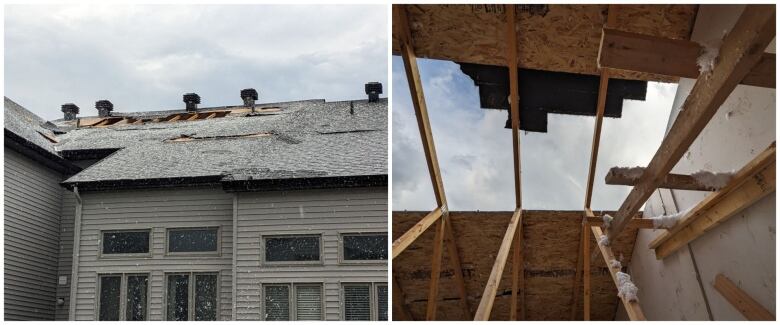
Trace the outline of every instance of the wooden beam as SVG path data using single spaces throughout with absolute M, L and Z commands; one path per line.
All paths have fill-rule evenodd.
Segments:
M 734 27 L 726 37 L 719 51 L 720 55 L 711 72 L 699 77 L 682 106 L 680 112 L 642 176 L 639 182 L 632 190 L 617 212 L 610 228 L 607 232 L 608 237 L 613 238 L 623 230 L 634 213 L 642 206 L 683 155 L 737 85 L 759 61 L 766 46 L 773 40 L 775 33 L 775 5 L 747 5 Z
M 667 174 L 662 180 L 658 188 L 663 188 L 683 190 L 702 191 L 715 191 L 719 189 L 706 186 L 697 181 L 697 179 L 690 175 L 674 174 Z M 613 167 L 609 171 L 605 177 L 606 184 L 611 185 L 626 185 L 633 186 L 637 184 L 645 168 L 635 167 L 636 171 L 634 172 L 629 172 L 623 168 Z
M 512 273 L 512 297 L 510 313 L 510 320 L 525 320 L 525 312 L 524 295 L 525 291 L 524 282 L 524 268 L 523 255 L 524 251 L 523 242 L 522 226 L 518 226 L 515 234 Z
M 394 275 L 392 279 L 393 291 L 393 320 L 409 321 L 413 321 L 414 319 L 410 311 L 408 306 L 405 301 L 405 297 L 403 291 Z
M 489 320 L 490 315 L 506 262 L 514 237 L 517 233 L 517 227 L 522 228 L 522 209 L 516 209 L 510 221 L 506 232 L 498 251 L 496 259 L 483 293 L 482 297 L 474 318 L 475 321 L 485 321 Z
M 444 217 L 439 219 L 433 244 L 433 252 L 431 269 L 431 273 L 428 298 L 427 303 L 426 320 L 435 320 L 436 318 L 438 298 L 439 280 L 440 279 L 444 240 L 444 236 L 447 220 L 448 218 Z
M 772 143 L 769 147 L 738 171 L 729 183 L 719 191 L 711 194 L 694 207 L 679 220 L 677 225 L 660 235 L 650 243 L 650 248 L 655 249 L 656 257 L 662 259 L 726 220 L 768 195 L 775 192 L 776 160 L 775 143 Z
M 605 246 L 598 242 L 603 234 L 601 228 L 593 226 L 595 227 L 590 227 L 595 238 L 599 249 L 609 270 L 615 285 L 618 286 L 617 272 L 621 270 L 614 267 L 610 267 L 612 260 L 615 260 L 614 254 L 609 246 Z M 629 319 L 633 321 L 646 320 L 638 301 L 629 301 L 621 296 L 622 303 L 627 312 Z
M 723 274 L 717 274 L 713 286 L 717 291 L 749 321 L 775 321 L 776 317 L 770 311 L 765 308 L 758 302 L 741 289 Z
M 646 229 L 653 229 L 653 223 L 652 219 L 644 218 L 632 218 L 630 221 L 630 225 L 637 228 Z M 597 226 L 601 227 L 603 225 L 603 221 L 602 217 L 589 216 L 591 217 L 586 217 L 586 221 L 589 226 Z
M 697 62 L 703 50 L 702 46 L 695 42 L 678 39 L 671 39 L 605 28 L 602 32 L 602 37 L 598 60 L 599 67 L 606 68 L 636 71 L 672 76 L 696 79 L 700 74 Z M 760 87 L 775 88 L 775 53 L 763 53 L 760 60 L 739 83 L 743 84 Z
M 399 255 L 421 235 L 434 223 L 440 219 L 442 215 L 442 211 L 441 208 L 436 208 L 424 217 L 416 224 L 393 242 L 392 249 L 392 258 L 394 259 Z
M 583 320 L 588 321 L 590 320 L 590 305 L 591 291 L 590 284 L 591 286 L 590 277 L 590 239 L 588 235 L 588 224 L 583 224 L 583 250 L 580 258 L 582 259 L 583 263 L 583 296 L 584 294 L 583 303 Z M 576 305 L 572 307 L 576 309 Z
M 449 260 L 453 271 L 453 276 L 457 286 L 459 297 L 460 295 L 461 306 L 464 320 L 471 319 L 472 317 L 465 284 L 465 280 L 463 276 L 461 263 L 458 250 L 456 244 L 456 236 L 453 229 L 451 220 L 448 215 L 446 218 L 445 228 Z

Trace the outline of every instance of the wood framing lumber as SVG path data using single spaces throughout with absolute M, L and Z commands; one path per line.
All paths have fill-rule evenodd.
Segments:
M 461 302 L 461 306 L 464 318 L 462 319 L 470 319 L 472 318 L 470 306 L 468 302 L 468 297 L 465 284 L 465 280 L 463 276 L 461 263 L 458 250 L 456 244 L 456 236 L 452 227 L 452 220 L 447 214 L 445 223 L 446 239 L 446 244 L 448 249 L 449 259 L 453 273 L 454 279 L 456 283 Z
M 645 229 L 649 229 L 653 228 L 653 223 L 652 219 L 642 218 L 633 218 L 630 220 L 630 224 L 636 226 L 634 227 Z M 589 226 L 602 226 L 604 222 L 602 217 L 588 216 L 590 217 L 586 217 L 586 221 Z
M 435 237 L 433 244 L 433 251 L 429 289 L 426 314 L 426 320 L 435 320 L 436 316 L 438 300 L 439 282 L 441 271 L 445 229 L 448 218 L 444 217 L 439 219 L 436 230 Z
M 481 298 L 481 300 L 475 315 L 474 321 L 485 321 L 489 320 L 490 315 L 503 272 L 513 241 L 514 236 L 518 233 L 517 228 L 520 227 L 520 233 L 522 233 L 522 209 L 516 209 L 508 225 L 508 227 L 497 254 L 493 267 Z
M 737 85 L 759 61 L 764 50 L 775 37 L 775 5 L 747 5 L 733 28 L 725 38 L 719 52 L 719 58 L 715 63 L 711 72 L 701 75 L 681 107 L 681 111 L 637 184 L 629 194 L 614 217 L 611 227 L 607 231 L 607 237 L 613 238 L 624 229 L 633 214 L 642 206 L 683 155 Z
M 650 248 L 655 249 L 656 257 L 661 259 L 666 257 L 729 218 L 755 203 L 762 198 L 774 192 L 776 188 L 775 180 L 776 174 L 776 146 L 773 142 L 769 147 L 738 171 L 729 183 L 719 191 L 711 194 L 694 207 L 680 219 L 674 227 L 660 235 L 650 243 Z
M 589 226 L 587 224 L 583 224 L 583 249 L 582 253 L 580 257 L 583 262 L 583 320 L 588 321 L 590 320 L 590 301 L 591 295 L 590 290 L 590 257 L 589 259 L 590 251 L 590 239 L 588 235 L 588 230 Z M 576 309 L 576 305 L 572 307 Z
M 405 301 L 405 297 L 398 282 L 393 275 L 392 283 L 393 287 L 393 320 L 409 321 L 413 321 L 414 319 L 410 311 L 408 306 Z
M 512 275 L 512 300 L 510 312 L 510 320 L 525 320 L 525 305 L 524 301 L 525 295 L 524 263 L 523 258 L 524 251 L 523 244 L 522 226 L 518 226 L 516 230 L 514 244 Z
M 605 28 L 602 32 L 601 46 L 599 51 L 598 64 L 600 68 L 606 68 L 645 72 L 694 79 L 700 75 L 699 67 L 697 61 L 703 52 L 703 47 L 695 42 L 678 39 L 671 39 Z M 743 84 L 760 87 L 775 88 L 775 53 L 763 53 L 760 60 L 739 83 Z
M 579 253 L 584 249 L 584 241 L 589 238 L 589 234 L 585 231 L 581 231 L 580 235 L 580 239 L 577 252 L 577 263 L 575 271 L 575 275 L 574 280 L 572 286 L 573 290 L 571 306 L 572 306 L 571 311 L 570 320 L 575 320 L 577 313 L 577 306 L 579 302 L 579 288 L 583 273 L 583 255 Z M 582 230 L 588 230 L 587 225 L 586 218 L 583 214 L 583 225 Z
M 424 217 L 414 226 L 393 242 L 392 249 L 392 256 L 394 260 L 399 255 L 421 235 L 434 223 L 442 217 L 442 212 L 441 208 L 436 208 Z
M 658 188 L 699 191 L 714 191 L 719 189 L 706 186 L 697 181 L 697 179 L 690 175 L 674 174 L 667 174 L 663 179 Z M 632 186 L 636 185 L 639 181 L 641 174 L 636 172 L 628 172 L 625 168 L 614 167 L 610 169 L 605 177 L 605 183 L 609 185 L 627 185 Z M 634 167 L 644 172 L 644 168 Z
M 415 54 L 411 41 L 411 33 L 408 24 L 405 6 L 400 6 L 399 15 L 400 20 L 399 25 L 403 30 L 403 38 L 401 42 L 402 57 L 408 82 L 419 130 L 421 137 L 423 148 L 433 187 L 434 193 L 438 206 L 443 208 L 446 214 L 447 204 L 440 172 L 434 143 L 427 111 L 427 106 L 425 100 Z
M 623 297 L 621 297 L 622 302 L 627 312 L 629 319 L 633 321 L 646 320 L 638 301 L 629 301 Z M 616 259 L 610 247 L 599 243 L 599 239 L 603 234 L 601 228 L 593 226 L 591 229 L 597 243 L 597 245 L 602 255 L 607 266 L 611 265 L 611 261 Z M 608 267 L 609 271 L 616 286 L 618 286 L 618 280 L 617 273 L 619 269 L 612 267 Z
M 773 314 L 736 285 L 732 281 L 722 274 L 717 274 L 713 283 L 713 287 L 749 321 L 775 321 L 776 317 Z

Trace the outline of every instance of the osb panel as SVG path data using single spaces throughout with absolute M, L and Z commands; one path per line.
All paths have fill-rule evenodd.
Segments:
M 531 211 L 524 211 L 523 224 L 525 279 L 525 311 L 527 320 L 567 320 L 571 312 L 571 299 L 579 245 L 582 211 Z M 461 260 L 472 315 L 476 310 L 486 283 L 490 275 L 497 252 L 513 212 L 449 212 Z M 424 319 L 430 278 L 432 245 L 436 225 L 430 228 L 393 261 L 393 276 L 400 285 L 413 316 L 419 320 Z M 592 263 L 592 296 L 591 320 L 613 320 L 618 304 L 617 292 L 601 256 L 597 255 Z M 439 303 L 437 319 L 446 320 L 463 320 L 448 253 L 445 249 L 439 289 Z M 505 268 L 491 315 L 492 320 L 507 320 L 509 316 L 509 306 L 511 291 L 511 251 Z M 393 238 L 397 238 L 422 218 L 428 212 L 393 212 Z M 624 257 L 623 264 L 628 265 L 638 229 L 628 228 L 612 245 L 615 255 Z M 591 248 L 597 248 L 591 232 Z M 581 284 L 578 284 L 578 294 L 582 292 Z
M 518 39 L 518 64 L 520 68 L 598 75 L 597 62 L 602 28 L 607 17 L 608 6 L 592 4 L 580 5 L 565 4 L 561 5 L 516 5 L 516 32 Z M 505 13 L 503 5 L 492 4 L 488 5 L 405 5 L 415 53 L 419 57 L 480 64 L 506 66 L 506 36 Z M 677 39 L 689 39 L 697 10 L 697 5 L 617 5 L 615 29 Z M 617 70 L 612 77 L 619 78 L 676 82 L 679 78 Z M 393 53 L 400 53 L 398 15 L 399 5 L 393 5 Z

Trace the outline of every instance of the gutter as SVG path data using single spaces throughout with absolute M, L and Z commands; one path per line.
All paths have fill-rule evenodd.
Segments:
M 69 306 L 68 321 L 74 321 L 75 319 L 78 276 L 79 262 L 80 240 L 82 209 L 82 200 L 79 194 L 77 186 L 73 186 L 73 192 L 77 201 L 76 209 L 74 217 L 74 235 L 71 278 L 71 282 L 69 302 Z
M 231 320 L 236 321 L 237 315 L 237 264 L 238 242 L 238 234 L 237 236 L 238 228 L 238 193 L 233 193 L 233 210 L 232 233 L 233 237 L 232 250 L 232 309 Z

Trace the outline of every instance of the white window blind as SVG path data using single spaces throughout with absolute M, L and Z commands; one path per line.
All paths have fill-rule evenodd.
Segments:
M 359 285 L 344 285 L 344 314 L 345 320 L 370 320 L 371 316 L 371 304 L 370 285 L 366 284 Z
M 289 286 L 285 285 L 270 285 L 265 287 L 265 320 L 274 321 L 290 320 L 290 301 Z
M 384 321 L 388 320 L 388 311 L 387 290 L 387 286 L 383 285 L 377 285 L 377 299 L 378 321 Z
M 321 293 L 322 287 L 318 285 L 296 285 L 296 320 L 322 320 L 322 295 Z

